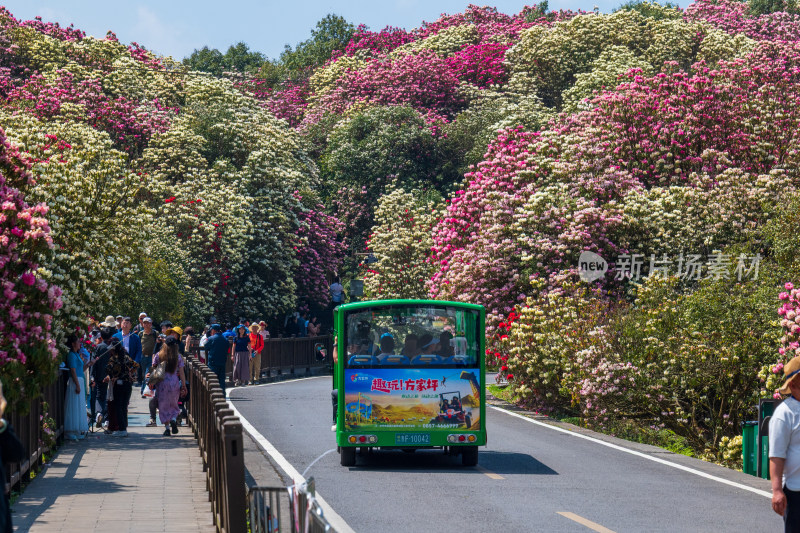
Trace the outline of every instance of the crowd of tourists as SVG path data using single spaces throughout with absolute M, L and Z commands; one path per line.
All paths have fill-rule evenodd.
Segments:
M 108 316 L 101 322 L 94 322 L 86 332 L 77 331 L 66 338 L 68 353 L 64 367 L 68 374 L 65 414 L 65 437 L 74 441 L 84 438 L 91 424 L 115 437 L 127 437 L 129 402 L 134 390 L 143 397 L 151 397 L 151 425 L 155 426 L 156 411 L 165 429 L 164 436 L 176 434 L 179 418 L 186 413 L 182 402 L 187 398 L 187 382 L 183 371 L 185 347 L 194 335 L 190 327 L 184 330 L 165 320 L 156 328 L 151 317 L 142 312 L 135 325 L 130 317 Z
M 77 440 L 85 438 L 91 424 L 112 436 L 127 437 L 129 401 L 134 392 L 149 400 L 150 419 L 148 426 L 164 425 L 164 436 L 178 434 L 178 427 L 185 418 L 188 399 L 188 385 L 184 369 L 184 356 L 192 346 L 197 346 L 209 367 L 217 374 L 221 387 L 225 390 L 227 357 L 232 357 L 234 386 L 244 386 L 258 383 L 260 376 L 262 351 L 270 334 L 265 321 L 252 322 L 243 318 L 237 325 L 227 324 L 225 328 L 216 323 L 206 327 L 198 336 L 190 326 L 183 329 L 166 320 L 157 324 L 143 311 L 135 322 L 129 317 L 108 315 L 103 322 L 93 322 L 87 330 L 77 330 L 66 338 L 68 353 L 63 368 L 68 374 L 65 429 L 66 439 Z M 318 317 L 302 310 L 285 317 L 283 325 L 277 324 L 280 334 L 289 337 L 319 336 L 323 327 Z

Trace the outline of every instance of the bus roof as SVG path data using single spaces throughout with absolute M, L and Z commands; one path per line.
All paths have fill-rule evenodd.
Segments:
M 390 299 L 386 300 L 375 300 L 354 302 L 337 306 L 337 310 L 348 311 L 367 308 L 394 306 L 429 306 L 456 307 L 464 309 L 468 309 L 481 312 L 485 312 L 484 307 L 480 305 L 462 302 L 447 301 L 441 300 L 425 300 L 403 299 Z

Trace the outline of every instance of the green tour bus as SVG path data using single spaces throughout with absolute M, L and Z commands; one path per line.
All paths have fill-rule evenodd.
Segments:
M 482 306 L 457 302 L 422 300 L 379 300 L 339 305 L 334 312 L 338 356 L 334 372 L 334 388 L 338 390 L 336 437 L 342 466 L 355 466 L 357 449 L 399 449 L 410 452 L 420 449 L 437 448 L 454 455 L 460 454 L 464 466 L 475 466 L 478 460 L 478 446 L 486 445 L 485 407 L 485 311 Z

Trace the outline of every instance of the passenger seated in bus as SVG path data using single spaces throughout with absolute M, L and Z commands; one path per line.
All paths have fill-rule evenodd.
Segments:
M 450 358 L 454 355 L 454 351 L 450 341 L 454 336 L 448 331 L 444 331 L 440 336 L 440 345 L 439 349 L 437 353 L 442 359 Z
M 394 339 L 389 333 L 385 333 L 381 336 L 380 343 L 380 352 L 377 357 L 380 362 L 384 363 L 388 356 L 394 356 L 394 352 L 395 346 Z
M 370 322 L 362 321 L 358 323 L 357 332 L 357 337 L 359 340 L 358 354 L 378 355 L 378 347 L 373 343 Z
M 406 336 L 404 341 L 404 345 L 401 351 L 401 354 L 411 359 L 421 354 L 418 345 L 418 335 L 411 333 Z
M 437 364 L 441 362 L 440 358 L 436 353 L 438 349 L 439 342 L 439 338 L 434 338 L 429 334 L 424 334 L 420 340 L 421 345 L 421 354 L 412 360 L 412 364 Z

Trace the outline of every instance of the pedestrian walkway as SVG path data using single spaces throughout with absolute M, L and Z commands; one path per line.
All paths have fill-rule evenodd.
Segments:
M 199 448 L 188 427 L 180 427 L 178 435 L 163 437 L 164 427 L 145 427 L 149 418 L 147 402 L 134 392 L 131 402 L 127 437 L 112 437 L 99 430 L 79 442 L 67 441 L 49 466 L 33 480 L 13 507 L 14 531 L 38 533 L 91 532 L 115 533 L 136 532 L 215 532 Z

